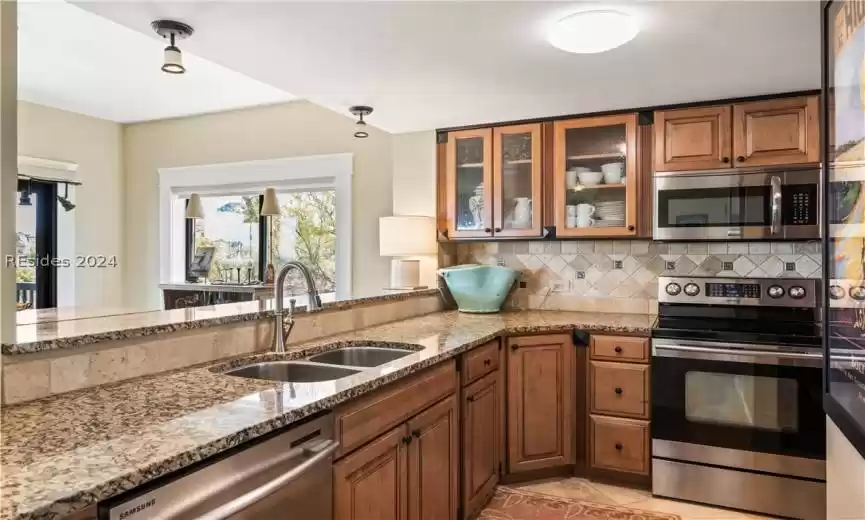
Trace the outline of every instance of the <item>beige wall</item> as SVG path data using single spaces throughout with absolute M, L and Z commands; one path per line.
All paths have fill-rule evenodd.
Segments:
M 111 307 L 123 304 L 122 274 L 126 266 L 123 251 L 124 238 L 123 181 L 121 150 L 122 129 L 120 125 L 112 122 L 30 103 L 18 102 L 18 150 L 20 155 L 78 163 L 77 179 L 83 184 L 75 189 L 73 200 L 77 207 L 71 212 L 75 226 L 75 255 L 116 255 L 118 263 L 117 268 L 77 268 L 75 274 L 75 307 Z
M 368 139 L 353 138 L 354 120 L 310 103 L 300 101 L 290 103 L 191 117 L 124 126 L 124 157 L 126 173 L 126 266 L 124 283 L 128 301 L 156 308 L 161 307 L 159 284 L 158 209 L 158 169 L 162 168 L 346 152 L 354 154 L 352 275 L 354 296 L 379 294 L 388 281 L 389 262 L 378 255 L 378 218 L 392 213 L 391 137 L 388 133 L 372 128 Z
M 435 167 L 436 161 L 435 130 L 424 131 L 392 135 L 393 193 L 393 215 L 418 215 L 435 217 L 436 213 L 436 178 Z M 437 259 L 433 257 L 421 258 L 420 284 L 435 288 L 436 282 L 435 271 L 437 267 Z
M 865 461 L 859 453 L 850 443 L 834 423 L 827 416 L 827 520 L 865 520 Z

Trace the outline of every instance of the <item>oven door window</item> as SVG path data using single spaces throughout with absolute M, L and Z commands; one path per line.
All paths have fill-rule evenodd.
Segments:
M 685 417 L 690 422 L 724 426 L 730 426 L 776 432 L 797 432 L 799 428 L 798 415 L 798 382 L 792 379 L 736 374 L 717 373 L 698 371 L 690 371 L 685 374 Z
M 731 187 L 676 189 L 667 189 L 658 191 L 658 224 L 660 228 L 769 226 L 771 221 L 769 198 L 771 189 L 767 186 L 739 186 Z
M 825 421 L 822 405 L 822 374 L 820 368 L 765 365 L 710 360 L 654 356 L 652 360 L 652 438 L 750 451 L 817 458 L 825 456 Z

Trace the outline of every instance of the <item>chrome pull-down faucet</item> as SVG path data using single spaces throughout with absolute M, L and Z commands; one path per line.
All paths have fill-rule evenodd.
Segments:
M 289 272 L 293 269 L 298 269 L 301 273 L 307 286 L 308 305 L 307 310 L 318 310 L 321 306 L 321 300 L 309 270 L 305 265 L 297 261 L 288 261 L 280 270 L 275 280 L 274 295 L 275 302 L 274 307 L 275 324 L 273 344 L 273 351 L 278 354 L 284 354 L 286 350 L 286 342 L 294 325 L 293 312 L 294 308 L 293 301 L 288 312 L 288 327 L 286 331 L 285 313 L 283 299 L 284 289 L 284 281 Z

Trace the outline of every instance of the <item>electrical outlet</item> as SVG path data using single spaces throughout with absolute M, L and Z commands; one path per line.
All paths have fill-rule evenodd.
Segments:
M 519 284 L 519 288 L 522 289 L 523 289 L 527 288 L 527 282 L 523 281 L 520 281 Z
M 621 260 L 614 260 L 613 263 L 613 269 L 623 269 L 623 261 Z
M 722 262 L 722 269 L 726 271 L 730 271 L 734 270 L 734 263 L 732 262 Z
M 786 262 L 784 263 L 785 269 L 785 271 L 796 271 L 796 266 L 795 262 Z
M 499 266 L 505 266 L 505 261 L 503 258 L 499 257 L 497 258 L 496 259 L 496 265 Z
M 568 282 L 561 280 L 555 280 L 550 283 L 550 288 L 551 292 L 562 292 L 567 291 L 568 287 Z
M 669 271 L 675 270 L 676 266 L 676 265 L 675 261 L 666 261 L 665 264 L 665 269 Z
M 579 279 L 585 279 L 586 275 L 585 271 L 575 271 L 575 279 L 581 280 Z

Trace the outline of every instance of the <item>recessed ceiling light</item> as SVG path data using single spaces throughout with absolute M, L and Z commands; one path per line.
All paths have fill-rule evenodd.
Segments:
M 596 10 L 579 12 L 561 19 L 552 25 L 548 32 L 547 38 L 550 44 L 560 49 L 568 52 L 586 54 L 603 52 L 620 46 L 633 39 L 639 31 L 639 25 L 634 18 L 624 13 L 608 10 Z

